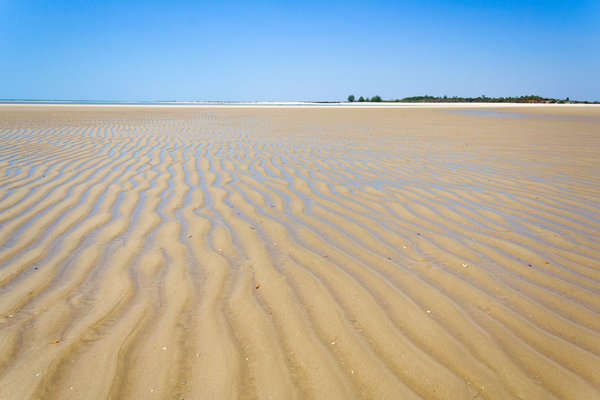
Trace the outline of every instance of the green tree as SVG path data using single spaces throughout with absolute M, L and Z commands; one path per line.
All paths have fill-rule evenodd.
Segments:
M 348 98 L 348 102 L 354 102 L 355 100 L 355 96 L 353 95 L 349 95 Z
M 363 102 L 366 100 L 362 97 L 364 96 L 360 96 L 358 100 L 358 102 Z
M 371 98 L 371 102 L 381 102 L 382 100 L 382 98 L 380 96 L 376 95 Z

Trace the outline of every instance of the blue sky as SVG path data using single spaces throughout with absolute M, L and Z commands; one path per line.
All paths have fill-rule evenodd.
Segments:
M 544 1 L 376 1 L 188 1 L 0 0 L 0 98 L 110 100 L 277 100 L 345 100 L 349 94 L 398 98 L 415 95 L 502 96 L 530 94 L 585 100 L 600 100 L 600 0 Z

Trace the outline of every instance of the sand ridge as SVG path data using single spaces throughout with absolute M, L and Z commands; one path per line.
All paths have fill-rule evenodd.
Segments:
M 591 107 L 492 108 L 499 115 L 465 114 L 442 108 L 293 108 L 62 106 L 0 105 L 0 399 L 158 398 L 489 398 L 592 398 L 600 396 L 600 285 L 600 164 L 600 109 Z

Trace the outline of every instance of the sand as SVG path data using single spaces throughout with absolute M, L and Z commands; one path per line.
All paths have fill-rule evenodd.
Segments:
M 600 107 L 408 108 L 244 107 L 6 106 L 0 106 L 0 399 L 353 399 L 468 399 L 594 399 L 600 394 Z

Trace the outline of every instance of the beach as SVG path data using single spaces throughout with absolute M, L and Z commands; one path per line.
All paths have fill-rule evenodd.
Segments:
M 350 106 L 238 106 L 0 105 L 0 399 L 600 399 L 600 106 Z

